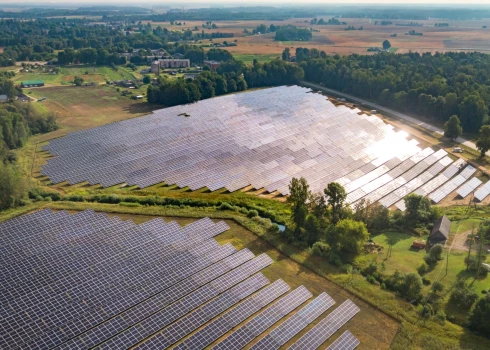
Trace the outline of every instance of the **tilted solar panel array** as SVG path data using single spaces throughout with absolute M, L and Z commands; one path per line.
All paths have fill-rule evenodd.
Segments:
M 476 172 L 476 169 L 469 164 L 462 172 L 450 180 L 441 187 L 429 195 L 429 197 L 433 202 L 438 203 L 466 181 L 470 177 Z
M 462 186 L 456 190 L 456 191 L 460 197 L 465 198 L 479 186 L 482 184 L 482 181 L 475 177 L 474 177 Z
M 326 350 L 354 350 L 360 343 L 358 339 L 348 331 L 345 331 L 342 335 L 333 342 Z
M 72 184 L 87 181 L 91 184 L 101 184 L 105 187 L 122 183 L 144 187 L 163 182 L 193 189 L 206 187 L 213 191 L 224 187 L 232 191 L 251 185 L 255 188 L 266 188 L 269 192 L 277 191 L 288 194 L 288 185 L 292 177 L 305 177 L 314 192 L 322 191 L 328 183 L 361 169 L 367 172 L 390 158 L 412 152 L 417 141 L 406 141 L 406 133 L 396 132 L 378 117 L 358 114 L 359 110 L 353 110 L 343 106 L 336 106 L 321 95 L 297 86 L 273 88 L 223 96 L 194 103 L 159 110 L 150 115 L 73 133 L 52 141 L 44 148 L 57 157 L 48 161 L 41 171 L 55 183 L 66 181 Z
M 222 246 L 213 238 L 229 228 L 224 222 L 215 223 L 208 218 L 198 220 L 184 227 L 158 218 L 139 225 L 89 210 L 75 214 L 43 210 L 0 223 L 0 319 L 0 349 L 125 349 L 133 347 L 140 349 L 160 349 L 175 346 L 179 349 L 203 349 L 229 333 L 216 348 L 237 348 L 254 340 L 283 318 L 288 318 L 265 337 L 272 335 L 275 342 L 280 343 L 306 327 L 336 302 L 324 292 L 311 301 L 312 294 L 302 286 L 290 292 L 290 288 L 282 279 L 271 283 L 260 271 L 274 262 L 265 254 L 257 256 L 247 249 L 237 251 L 230 243 Z M 308 301 L 299 312 L 289 317 L 289 313 Z M 242 334 L 237 341 L 235 334 Z M 241 328 L 231 331 L 242 323 Z
M 396 190 L 391 193 L 380 200 L 379 199 L 379 203 L 387 208 L 399 201 L 412 192 L 429 181 L 442 171 L 447 166 L 452 163 L 452 159 L 447 156 L 445 156 L 420 175 L 414 178 L 410 181 Z
M 462 169 L 466 164 L 466 163 L 463 159 L 459 158 L 454 162 L 447 167 L 444 171 L 435 177 L 430 180 L 413 192 L 414 193 L 425 197 L 444 184 L 448 181 Z M 404 211 L 406 210 L 404 201 L 400 199 L 395 205 L 399 210 Z
M 475 198 L 480 201 L 483 201 L 490 193 L 490 181 L 489 181 L 475 191 Z

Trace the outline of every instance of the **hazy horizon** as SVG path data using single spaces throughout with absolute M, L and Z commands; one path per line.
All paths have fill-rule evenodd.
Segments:
M 160 0 L 148 0 L 141 4 L 136 4 L 131 0 L 107 0 L 103 1 L 87 0 L 54 0 L 50 1 L 42 0 L 31 0 L 21 4 L 8 0 L 0 0 L 0 5 L 12 5 L 16 7 L 28 7 L 32 5 L 47 5 L 52 6 L 58 4 L 70 5 L 74 6 L 81 5 L 97 5 L 101 6 L 108 5 L 131 5 L 135 7 L 147 7 L 152 5 L 173 6 L 178 6 L 178 4 L 189 4 L 207 6 L 215 4 L 247 6 L 251 5 L 256 6 L 285 5 L 289 6 L 294 5 L 298 7 L 309 5 L 386 5 L 390 6 L 411 5 L 415 4 L 430 7 L 435 5 L 445 7 L 457 6 L 480 5 L 490 6 L 488 0 L 470 0 L 462 2 L 459 0 L 431 0 L 429 3 L 425 0 L 414 0 L 410 1 L 404 0 L 333 0 L 326 1 L 322 0 L 308 0 L 300 4 L 293 0 L 270 0 L 266 3 L 259 0 L 250 0 L 245 2 L 242 0 L 215 0 L 209 1 L 201 0 L 182 0 L 178 2 L 170 2 L 164 3 Z

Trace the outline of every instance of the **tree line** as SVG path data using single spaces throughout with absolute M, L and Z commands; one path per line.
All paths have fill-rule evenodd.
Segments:
M 434 120 L 445 122 L 453 115 L 458 115 L 464 130 L 468 132 L 476 132 L 487 122 L 490 102 L 490 56 L 479 53 L 455 53 L 417 54 L 419 53 L 397 54 L 385 52 L 371 56 L 359 55 L 341 56 L 337 55 L 329 56 L 323 55 L 317 50 L 302 49 L 302 56 L 296 58 L 304 72 L 306 80 L 323 84 L 328 87 L 364 98 L 372 99 L 381 104 L 405 112 L 418 114 Z
M 292 65 L 280 60 L 272 61 L 268 63 L 258 63 L 256 60 L 251 67 L 244 65 L 242 61 L 230 60 L 221 63 L 216 72 L 202 71 L 195 79 L 169 79 L 164 77 L 160 77 L 155 85 L 150 85 L 147 92 L 148 98 L 148 102 L 160 104 L 167 106 L 173 106 L 186 103 L 190 103 L 217 96 L 238 91 L 242 91 L 252 88 L 266 86 L 274 86 L 290 84 L 294 84 L 303 78 L 302 71 L 299 67 Z

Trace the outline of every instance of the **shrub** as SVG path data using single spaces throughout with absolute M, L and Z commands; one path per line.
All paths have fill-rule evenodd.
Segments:
M 427 286 L 431 284 L 431 281 L 430 280 L 426 278 L 422 278 L 422 281 L 425 286 Z
M 141 207 L 141 204 L 137 202 L 120 202 L 119 204 L 120 206 L 129 207 Z
M 38 195 L 35 197 L 36 201 L 42 201 L 45 199 L 40 195 Z
M 468 287 L 464 281 L 459 281 L 456 285 L 451 293 L 449 301 L 455 305 L 468 311 L 478 298 L 478 294 L 473 290 Z
M 279 231 L 279 226 L 276 224 L 272 224 L 268 227 L 267 231 L 268 233 L 275 234 L 279 233 L 280 229 Z
M 247 215 L 247 217 L 252 218 L 257 217 L 258 215 L 258 214 L 257 210 L 252 209 L 252 210 L 249 211 Z
M 38 187 L 34 187 L 29 190 L 28 195 L 30 199 L 34 199 L 39 200 L 38 197 L 39 196 L 44 198 L 48 197 L 52 199 L 50 200 L 57 201 L 61 200 L 61 196 L 58 192 L 44 189 Z
M 229 202 L 222 202 L 220 206 L 217 208 L 220 210 L 233 210 L 233 206 L 228 203 Z
M 327 243 L 319 241 L 319 242 L 314 243 L 312 247 L 312 254 L 318 256 L 324 257 L 328 257 L 330 249 L 330 248 Z
M 428 272 L 429 268 L 429 266 L 425 262 L 423 263 L 419 266 L 417 270 L 420 276 L 421 274 L 421 276 Z

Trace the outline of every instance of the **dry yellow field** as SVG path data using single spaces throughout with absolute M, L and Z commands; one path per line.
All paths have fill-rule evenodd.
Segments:
M 198 26 L 199 32 L 203 30 L 207 33 L 216 32 L 234 33 L 238 46 L 226 48 L 231 52 L 238 55 L 263 55 L 280 54 L 287 47 L 294 48 L 299 47 L 316 48 L 331 54 L 349 54 L 353 53 L 366 54 L 369 47 L 381 47 L 382 42 L 386 39 L 390 41 L 394 50 L 399 53 L 420 52 L 475 51 L 490 52 L 490 19 L 463 21 L 451 21 L 434 19 L 422 21 L 413 21 L 420 23 L 424 27 L 412 26 L 399 26 L 395 25 L 412 22 L 405 20 L 392 20 L 393 24 L 387 26 L 375 25 L 374 20 L 363 18 L 342 18 L 348 25 L 356 28 L 363 27 L 363 31 L 345 31 L 346 25 L 333 26 L 319 25 L 310 25 L 311 18 L 303 19 L 292 19 L 285 21 L 216 21 L 217 29 L 206 29 L 202 28 L 203 21 L 182 22 L 182 25 L 171 25 L 167 23 L 152 23 L 155 27 L 159 25 L 172 30 L 181 30 L 192 29 Z M 247 36 L 243 33 L 244 29 L 252 30 L 261 24 L 270 25 L 270 24 L 279 25 L 290 24 L 319 31 L 313 33 L 313 40 L 306 42 L 274 42 L 274 33 L 262 35 Z M 412 29 L 418 32 L 423 32 L 423 36 L 404 35 Z M 449 23 L 449 27 L 434 27 L 435 23 L 441 22 Z M 396 32 L 398 37 L 389 37 Z M 488 29 L 482 29 L 483 25 L 488 25 Z M 214 39 L 215 43 L 222 39 Z

